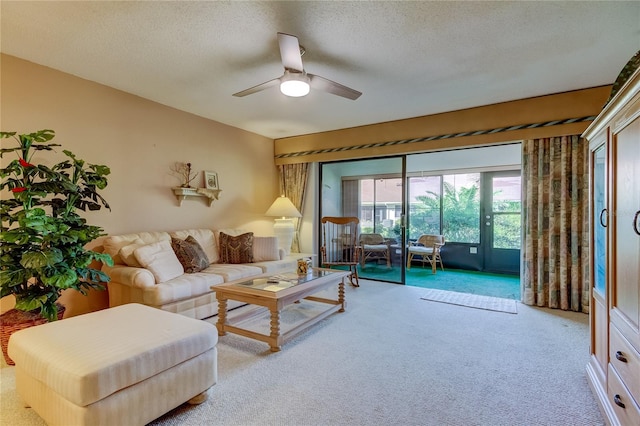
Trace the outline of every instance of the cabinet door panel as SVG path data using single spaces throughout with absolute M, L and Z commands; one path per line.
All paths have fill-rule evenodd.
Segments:
M 614 136 L 616 166 L 615 179 L 615 279 L 616 287 L 614 292 L 613 305 L 626 320 L 637 335 L 627 337 L 633 341 L 637 341 L 640 327 L 640 236 L 634 230 L 634 220 L 636 213 L 640 208 L 640 117 L 631 123 Z

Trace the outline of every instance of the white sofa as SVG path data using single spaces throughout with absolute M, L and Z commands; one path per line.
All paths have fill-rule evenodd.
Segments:
M 210 317 L 218 314 L 218 306 L 214 291 L 211 287 L 222 283 L 241 282 L 257 276 L 296 270 L 296 256 L 286 257 L 283 250 L 279 250 L 277 238 L 253 236 L 252 249 L 253 261 L 249 263 L 220 263 L 228 246 L 220 247 L 220 235 L 237 236 L 246 233 L 241 230 L 230 230 L 190 229 L 172 232 L 146 232 L 106 237 L 103 242 L 104 252 L 110 254 L 114 261 L 114 266 L 103 266 L 103 270 L 111 279 L 108 284 L 109 302 L 110 307 L 131 303 L 138 303 L 198 319 Z M 171 248 L 172 237 L 182 240 L 192 237 L 191 241 L 195 239 L 206 255 L 209 265 L 199 272 L 187 273 Z M 228 307 L 233 308 L 240 305 L 236 304 Z

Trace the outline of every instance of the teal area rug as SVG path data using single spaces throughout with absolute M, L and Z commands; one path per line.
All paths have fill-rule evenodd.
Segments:
M 494 274 L 472 271 L 451 269 L 439 270 L 434 275 L 429 267 L 414 266 L 406 272 L 406 284 L 411 286 L 436 289 L 516 300 L 520 301 L 520 280 L 519 276 L 499 274 Z M 386 281 L 394 281 L 399 279 L 400 271 L 394 267 L 390 269 L 383 265 L 376 265 L 368 262 L 365 268 L 358 268 L 359 275 L 363 278 Z

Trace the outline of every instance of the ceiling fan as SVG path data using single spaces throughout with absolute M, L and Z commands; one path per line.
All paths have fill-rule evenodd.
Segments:
M 292 35 L 281 33 L 277 33 L 282 62 L 284 69 L 284 74 L 280 77 L 260 84 L 250 88 L 233 94 L 233 96 L 242 97 L 279 85 L 282 93 L 288 96 L 295 97 L 299 97 L 307 95 L 311 88 L 323 91 L 349 99 L 355 100 L 363 93 L 317 75 L 306 73 L 302 63 L 302 55 L 305 53 L 305 49 L 299 45 L 298 38 Z

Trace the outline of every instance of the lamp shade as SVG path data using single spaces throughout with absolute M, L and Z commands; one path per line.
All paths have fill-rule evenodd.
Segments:
M 264 215 L 284 218 L 289 217 L 301 217 L 301 214 L 294 205 L 288 197 L 282 195 L 276 199 Z

